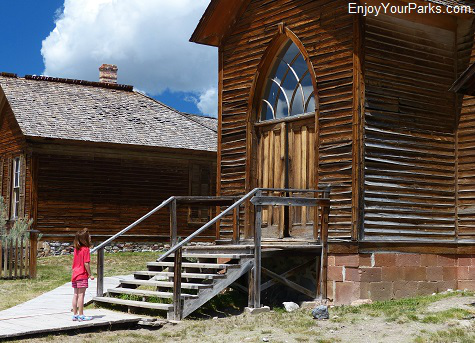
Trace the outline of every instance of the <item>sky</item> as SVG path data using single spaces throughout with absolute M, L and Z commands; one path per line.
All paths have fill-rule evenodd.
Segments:
M 144 92 L 162 102 L 183 112 L 215 116 L 217 112 L 217 48 L 188 42 L 210 0 L 17 0 L 0 0 L 2 42 L 0 53 L 0 72 L 11 72 L 23 76 L 28 74 L 98 81 L 98 67 L 104 63 L 118 65 L 118 83 L 133 85 L 136 90 Z

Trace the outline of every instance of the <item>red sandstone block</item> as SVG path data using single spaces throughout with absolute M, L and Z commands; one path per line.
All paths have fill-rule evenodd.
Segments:
M 460 280 L 470 280 L 469 271 L 469 267 L 467 266 L 461 266 L 457 267 L 457 279 Z
M 408 266 L 410 267 L 405 267 L 403 268 L 404 272 L 404 280 L 409 281 L 426 281 L 427 279 L 426 271 L 426 267 L 422 267 L 412 266 L 414 267 Z
M 362 282 L 381 282 L 382 280 L 382 268 L 380 267 L 362 267 L 364 268 L 360 268 L 361 283 Z
M 458 267 L 457 268 L 457 276 L 459 280 L 475 280 L 475 267 L 464 266 L 460 266 Z
M 437 282 L 419 282 L 418 285 L 418 292 L 417 290 L 418 295 L 429 295 L 437 292 L 438 289 Z
M 403 267 L 410 266 L 420 266 L 421 262 L 421 255 L 419 254 L 414 254 L 410 253 L 406 254 L 402 253 L 400 253 L 396 255 L 396 265 L 399 266 L 405 266 Z
M 437 292 L 443 292 L 448 290 L 449 289 L 453 289 L 451 290 L 457 289 L 457 280 L 453 280 L 451 281 L 438 281 L 437 284 Z
M 335 304 L 350 304 L 351 302 L 360 298 L 360 290 L 359 283 L 355 282 L 336 282 L 335 287 L 336 285 L 335 292 Z
M 421 254 L 421 263 L 420 265 L 424 267 L 437 266 L 438 264 L 438 256 L 434 254 Z
M 458 262 L 458 266 L 471 266 L 472 264 L 472 259 L 471 255 L 466 255 L 468 256 L 462 256 L 458 257 L 457 262 Z
M 468 289 L 466 290 L 475 291 L 475 281 L 471 280 L 460 280 L 458 283 L 458 289 L 463 290 Z
M 343 267 L 333 266 L 328 266 L 327 275 L 328 280 L 331 281 L 343 281 Z
M 457 280 L 457 267 L 443 267 L 443 279 L 444 281 L 448 281 Z
M 334 291 L 335 286 L 335 282 L 331 281 L 330 281 L 328 282 L 327 283 L 327 296 L 331 302 L 332 301 L 333 301 L 335 296 Z
M 443 281 L 443 267 L 442 267 L 436 266 L 438 267 L 427 267 L 426 270 L 426 277 L 428 281 Z
M 455 266 L 456 259 L 455 258 L 453 255 L 438 255 L 438 266 Z
M 373 254 L 360 254 L 359 262 L 359 266 L 362 267 L 372 267 L 372 258 Z
M 328 256 L 328 266 L 335 266 L 335 256 Z
M 392 282 L 372 282 L 374 283 L 370 283 L 370 299 L 374 300 L 375 301 L 385 300 L 389 300 L 393 298 L 393 292 L 392 288 L 393 284 Z
M 363 299 L 371 299 L 371 287 L 370 289 L 371 283 L 365 282 L 360 282 L 360 298 Z
M 359 282 L 361 278 L 361 270 L 358 268 L 349 267 L 345 267 L 344 274 L 344 281 L 355 281 Z
M 403 267 L 383 267 L 382 270 L 382 281 L 395 281 L 402 280 L 403 278 Z
M 357 267 L 359 266 L 359 255 L 357 254 L 351 254 L 347 255 L 335 255 L 335 265 L 338 266 Z
M 389 267 L 396 266 L 396 254 L 394 253 L 375 253 L 374 256 L 375 266 L 378 267 Z
M 397 282 L 393 282 L 393 298 L 400 299 L 400 298 L 411 297 L 417 295 L 418 289 L 418 282 L 414 281 L 395 281 Z

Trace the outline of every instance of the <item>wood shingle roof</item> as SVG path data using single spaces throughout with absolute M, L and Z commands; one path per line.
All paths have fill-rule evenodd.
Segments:
M 126 86 L 102 84 L 95 82 L 82 82 L 71 80 L 42 77 L 14 77 L 3 74 L 0 78 L 0 87 L 6 95 L 7 100 L 24 135 L 28 137 L 37 137 L 95 142 L 123 144 L 208 151 L 216 151 L 217 137 L 217 119 L 185 114 L 163 104 Z

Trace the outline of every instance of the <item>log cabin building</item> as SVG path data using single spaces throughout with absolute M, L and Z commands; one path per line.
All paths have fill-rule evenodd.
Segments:
M 14 74 L 1 73 L 0 78 L 0 194 L 5 198 L 10 221 L 26 215 L 33 219 L 33 227 L 41 232 L 45 240 L 71 240 L 76 230 L 85 227 L 89 228 L 94 240 L 100 241 L 122 229 L 172 195 L 209 195 L 215 193 L 216 147 L 216 119 L 182 113 L 134 90 L 132 86 L 117 84 L 116 67 L 104 70 L 100 83 L 40 76 L 18 77 Z M 126 241 L 143 240 L 150 242 L 169 239 L 168 213 L 160 213 L 149 218 L 128 235 L 121 238 Z M 181 235 L 186 235 L 202 222 L 208 220 L 207 213 L 198 208 L 179 208 L 178 219 Z
M 408 1 L 396 0 L 389 2 L 405 13 L 381 13 L 377 16 L 350 13 L 348 1 L 334 0 L 212 0 L 191 38 L 192 42 L 218 47 L 219 57 L 219 92 L 217 194 L 222 195 L 244 194 L 256 187 L 308 189 L 331 186 L 327 296 L 336 303 L 349 303 L 357 299 L 381 300 L 456 289 L 475 289 L 475 99 L 472 95 L 461 95 L 449 90 L 456 80 L 475 58 L 473 1 L 443 0 L 413 1 L 422 9 L 432 5 L 441 10 L 438 14 L 411 12 L 407 10 Z M 292 210 L 288 221 L 277 209 L 263 211 L 263 233 L 280 240 L 313 241 L 312 210 Z M 249 207 L 243 228 L 245 236 L 252 237 L 254 215 Z M 379 5 L 379 2 L 365 1 L 366 5 Z

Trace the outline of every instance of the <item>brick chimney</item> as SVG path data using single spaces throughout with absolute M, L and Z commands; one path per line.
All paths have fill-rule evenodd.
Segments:
M 118 69 L 116 65 L 106 64 L 104 64 L 99 67 L 100 74 L 99 72 L 99 82 L 104 83 L 118 84 L 117 83 L 117 73 Z

